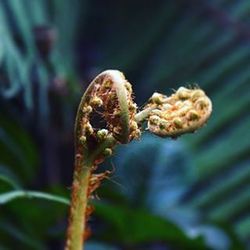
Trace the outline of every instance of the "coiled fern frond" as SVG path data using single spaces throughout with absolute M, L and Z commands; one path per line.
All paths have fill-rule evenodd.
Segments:
M 125 144 L 140 137 L 143 122 L 147 121 L 149 130 L 155 134 L 164 137 L 176 137 L 184 133 L 193 132 L 204 125 L 211 113 L 212 109 L 212 105 L 210 100 L 201 89 L 187 89 L 182 87 L 169 97 L 155 92 L 147 104 L 142 111 L 137 112 L 137 106 L 133 100 L 133 93 L 131 84 L 127 81 L 122 73 L 117 70 L 107 70 L 98 75 L 89 86 L 83 96 L 78 109 L 75 126 L 75 166 L 72 189 L 72 196 L 67 236 L 66 249 L 71 250 L 78 250 L 82 249 L 84 239 L 89 235 L 89 231 L 85 224 L 94 208 L 87 201 L 93 197 L 93 193 L 100 185 L 101 181 L 109 175 L 111 171 L 107 171 L 97 174 L 94 173 L 100 163 L 104 161 L 106 157 L 112 155 L 114 147 L 118 144 Z

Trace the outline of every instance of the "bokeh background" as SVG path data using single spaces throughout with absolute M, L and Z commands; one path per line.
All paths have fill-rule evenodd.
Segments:
M 104 70 L 112 68 L 122 70 L 132 84 L 136 95 L 135 99 L 140 108 L 155 90 L 168 94 L 180 86 L 201 86 L 213 100 L 214 111 L 207 125 L 195 134 L 183 136 L 177 140 L 161 139 L 144 133 L 141 140 L 119 148 L 114 155 L 102 168 L 114 170 L 113 175 L 103 183 L 97 194 L 100 198 L 96 202 L 96 210 L 89 223 L 92 229 L 92 236 L 87 243 L 87 250 L 113 249 L 156 250 L 214 249 L 218 250 L 239 249 L 250 249 L 250 139 L 249 135 L 250 119 L 250 2 L 246 0 L 189 0 L 120 1 L 110 0 L 103 1 L 91 0 L 0 0 L 0 249 L 63 249 L 68 207 L 64 204 L 42 199 L 32 199 L 22 190 L 34 190 L 69 199 L 73 168 L 73 126 L 76 109 L 83 91 L 94 76 Z

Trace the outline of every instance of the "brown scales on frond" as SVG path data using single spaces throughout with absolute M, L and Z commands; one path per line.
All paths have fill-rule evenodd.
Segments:
M 108 178 L 112 172 L 113 171 L 107 170 L 102 173 L 94 174 L 96 173 L 91 173 L 90 177 L 89 178 L 88 192 L 87 197 L 88 200 L 96 198 L 95 197 L 94 192 L 100 187 L 101 183 L 104 179 Z M 86 226 L 85 227 L 85 231 L 83 234 L 84 240 L 88 239 L 89 238 L 91 234 L 91 230 L 87 223 L 89 222 L 90 217 L 94 210 L 94 206 L 90 204 L 87 204 L 86 210 L 85 213 L 85 222 Z M 95 171 L 95 168 L 94 169 Z

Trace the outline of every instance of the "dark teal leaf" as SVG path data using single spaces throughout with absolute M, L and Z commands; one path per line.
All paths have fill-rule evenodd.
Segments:
M 2 246 L 4 250 L 5 249 L 13 249 L 13 247 L 20 249 L 25 249 L 29 250 L 34 249 L 40 250 L 44 249 L 44 245 L 40 242 L 37 240 L 26 234 L 21 230 L 19 229 L 14 225 L 9 222 L 7 222 L 3 220 L 1 220 L 0 225 L 0 250 Z M 11 239 L 10 241 L 7 239 Z
M 26 130 L 19 125 L 14 121 L 0 114 L 1 125 L 0 128 L 0 149 L 1 153 L 0 164 L 7 166 L 18 176 L 23 180 L 30 180 L 34 176 L 36 168 L 38 164 L 39 157 L 38 156 L 38 150 L 33 140 Z
M 12 179 L 5 175 L 1 175 L 0 173 L 0 182 L 2 182 L 6 184 L 12 188 L 14 189 L 18 189 L 19 187 L 19 185 L 14 181 Z
M 193 238 L 195 239 L 188 238 L 182 230 L 172 223 L 160 217 L 152 215 L 142 210 L 135 209 L 112 205 L 110 204 L 98 203 L 95 205 L 96 209 L 95 214 L 108 224 L 108 231 L 113 233 L 105 233 L 100 236 L 101 239 L 104 239 L 110 242 L 120 242 L 126 245 L 145 243 L 157 241 L 164 242 L 172 246 L 183 249 L 185 246 L 185 249 L 208 249 L 201 238 Z

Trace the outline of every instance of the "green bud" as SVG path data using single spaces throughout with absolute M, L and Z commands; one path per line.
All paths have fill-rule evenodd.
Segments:
M 199 115 L 195 110 L 190 110 L 188 113 L 188 119 L 192 121 L 197 120 L 198 120 L 200 116 Z
M 106 129 L 100 129 L 102 130 L 98 130 L 97 133 L 97 137 L 99 140 L 103 140 L 107 137 L 108 133 L 108 130 Z
M 89 106 L 85 106 L 83 109 L 83 112 L 88 114 L 92 112 L 92 110 L 93 110 L 91 106 L 87 105 Z
M 86 136 L 82 135 L 80 138 L 80 142 L 83 144 L 85 144 L 87 139 L 86 140 Z
M 111 154 L 113 153 L 111 148 L 107 148 L 103 151 L 103 155 L 108 157 L 109 156 L 113 155 Z
M 194 102 L 199 98 L 204 96 L 205 95 L 203 91 L 199 89 L 198 89 L 194 91 L 191 96 L 192 101 Z
M 95 107 L 95 106 L 99 107 L 102 106 L 103 102 L 102 102 L 101 98 L 100 98 L 96 96 L 95 96 L 90 100 L 90 104 Z
M 151 101 L 154 103 L 159 105 L 163 103 L 162 96 L 162 95 L 158 93 L 154 93 L 151 98 Z
M 177 91 L 177 95 L 179 99 L 184 100 L 189 98 L 190 96 L 189 90 L 188 89 L 184 87 L 180 87 Z
M 177 118 L 174 119 L 173 122 L 176 128 L 182 128 L 183 127 L 183 123 L 181 119 L 177 117 Z

